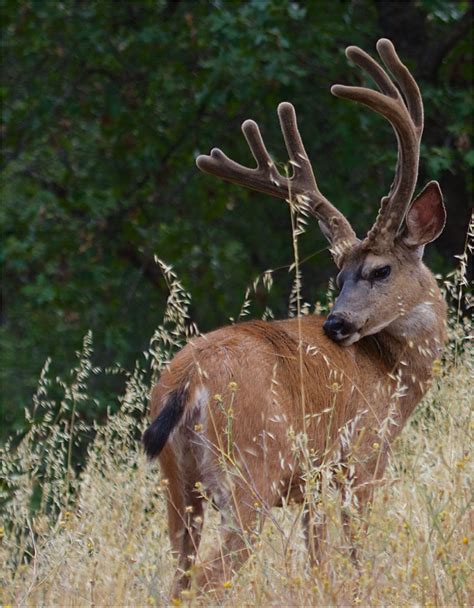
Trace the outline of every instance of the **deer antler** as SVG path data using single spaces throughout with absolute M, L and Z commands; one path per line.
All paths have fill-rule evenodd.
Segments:
M 242 125 L 242 130 L 257 164 L 256 168 L 245 167 L 228 158 L 220 149 L 214 148 L 209 155 L 200 155 L 195 162 L 199 169 L 239 185 L 284 199 L 295 199 L 299 202 L 306 203 L 306 208 L 323 224 L 323 228 L 330 236 L 332 250 L 337 262 L 346 249 L 357 242 L 356 236 L 347 219 L 319 191 L 311 165 L 298 130 L 295 110 L 292 104 L 285 102 L 278 105 L 278 114 L 281 127 L 293 172 L 291 177 L 282 176 L 277 169 L 264 144 L 258 125 L 253 120 L 246 120 Z
M 368 233 L 364 242 L 371 246 L 385 248 L 393 242 L 401 226 L 411 201 L 417 181 L 421 138 L 423 130 L 423 104 L 419 89 L 412 75 L 399 58 L 392 43 L 387 39 L 380 39 L 377 43 L 377 50 L 384 64 L 392 74 L 400 89 L 395 86 L 386 72 L 379 64 L 360 48 L 351 46 L 346 49 L 346 55 L 356 64 L 368 73 L 379 87 L 381 92 L 361 87 L 334 85 L 331 89 L 333 95 L 363 103 L 383 116 L 391 123 L 396 135 L 398 144 L 398 157 L 394 180 L 388 195 L 382 198 L 380 211 L 372 228 Z

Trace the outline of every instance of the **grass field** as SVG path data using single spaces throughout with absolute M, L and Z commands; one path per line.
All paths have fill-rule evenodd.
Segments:
M 0 555 L 3 606 L 166 606 L 173 567 L 167 535 L 165 508 L 166 483 L 160 482 L 159 468 L 146 462 L 138 439 L 144 427 L 149 388 L 146 373 L 138 368 L 131 374 L 118 413 L 109 416 L 106 425 L 88 429 L 76 414 L 79 403 L 94 403 L 88 392 L 89 379 L 99 372 L 91 364 L 92 349 L 89 335 L 68 382 L 59 381 L 64 397 L 59 403 L 49 398 L 51 383 L 46 365 L 29 417 L 31 429 L 14 450 L 9 443 L 3 448 L 1 469 L 3 500 Z M 366 537 L 360 538 L 360 565 L 357 569 L 349 559 L 346 539 L 341 531 L 338 496 L 327 487 L 319 506 L 330 522 L 325 562 L 319 569 L 309 569 L 300 521 L 301 509 L 298 505 L 275 509 L 257 540 L 254 555 L 233 580 L 226 582 L 222 606 L 405 606 L 472 606 L 473 497 L 472 493 L 473 375 L 469 324 L 454 309 L 450 342 L 444 361 L 435 369 L 435 383 L 393 446 L 393 454 L 375 498 Z M 156 333 L 148 356 L 159 367 L 167 357 L 175 335 L 169 327 L 179 325 L 184 332 L 181 313 L 186 314 L 187 299 L 173 275 L 169 274 L 172 294 L 165 324 Z M 76 444 L 89 441 L 86 462 L 81 474 L 75 474 L 74 457 Z M 214 605 L 214 597 L 200 597 L 192 590 L 174 604 Z M 203 547 L 216 542 L 218 518 L 211 508 Z M 449 291 L 457 293 L 461 283 L 455 281 Z

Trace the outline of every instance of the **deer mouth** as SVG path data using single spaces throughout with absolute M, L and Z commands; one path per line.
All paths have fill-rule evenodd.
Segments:
M 323 329 L 326 335 L 333 341 L 343 346 L 349 346 L 361 338 L 361 330 L 356 327 L 346 316 L 340 313 L 331 313 L 328 317 L 323 326 Z
M 347 336 L 343 337 L 339 340 L 337 340 L 337 343 L 344 347 L 346 347 L 350 346 L 356 342 L 362 337 L 360 331 L 355 331 L 355 332 Z

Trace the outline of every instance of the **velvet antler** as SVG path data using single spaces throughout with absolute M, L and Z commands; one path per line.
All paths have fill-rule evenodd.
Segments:
M 278 105 L 278 115 L 293 173 L 291 177 L 282 176 L 277 169 L 264 144 L 258 125 L 253 120 L 246 120 L 242 125 L 242 130 L 257 164 L 256 168 L 245 167 L 228 158 L 220 149 L 214 148 L 209 155 L 200 155 L 195 162 L 201 170 L 237 184 L 280 198 L 301 202 L 320 222 L 322 229 L 331 241 L 333 255 L 338 262 L 345 250 L 357 241 L 355 234 L 348 221 L 322 194 L 317 185 L 311 165 L 298 130 L 295 110 L 292 104 L 284 102 Z
M 363 103 L 383 116 L 391 123 L 396 135 L 398 144 L 398 157 L 394 180 L 388 195 L 382 198 L 380 211 L 372 228 L 368 233 L 364 242 L 374 248 L 384 249 L 392 244 L 399 231 L 411 202 L 417 180 L 421 138 L 423 130 L 423 106 L 420 91 L 414 79 L 407 68 L 400 60 L 392 43 L 386 39 L 380 39 L 377 43 L 377 50 L 384 64 L 392 74 L 399 90 L 381 66 L 359 47 L 351 46 L 346 49 L 346 55 L 356 64 L 368 73 L 378 86 L 381 92 L 361 87 L 334 85 L 331 89 L 333 95 Z

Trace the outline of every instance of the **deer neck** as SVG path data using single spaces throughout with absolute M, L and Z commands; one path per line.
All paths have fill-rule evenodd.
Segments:
M 430 274 L 430 285 L 426 292 L 426 298 L 417 304 L 407 313 L 399 317 L 376 336 L 381 352 L 385 353 L 386 359 L 393 375 L 397 377 L 408 389 L 405 400 L 408 415 L 429 387 L 433 374 L 434 363 L 441 355 L 446 339 L 446 329 L 447 307 L 445 302 L 433 276 Z

